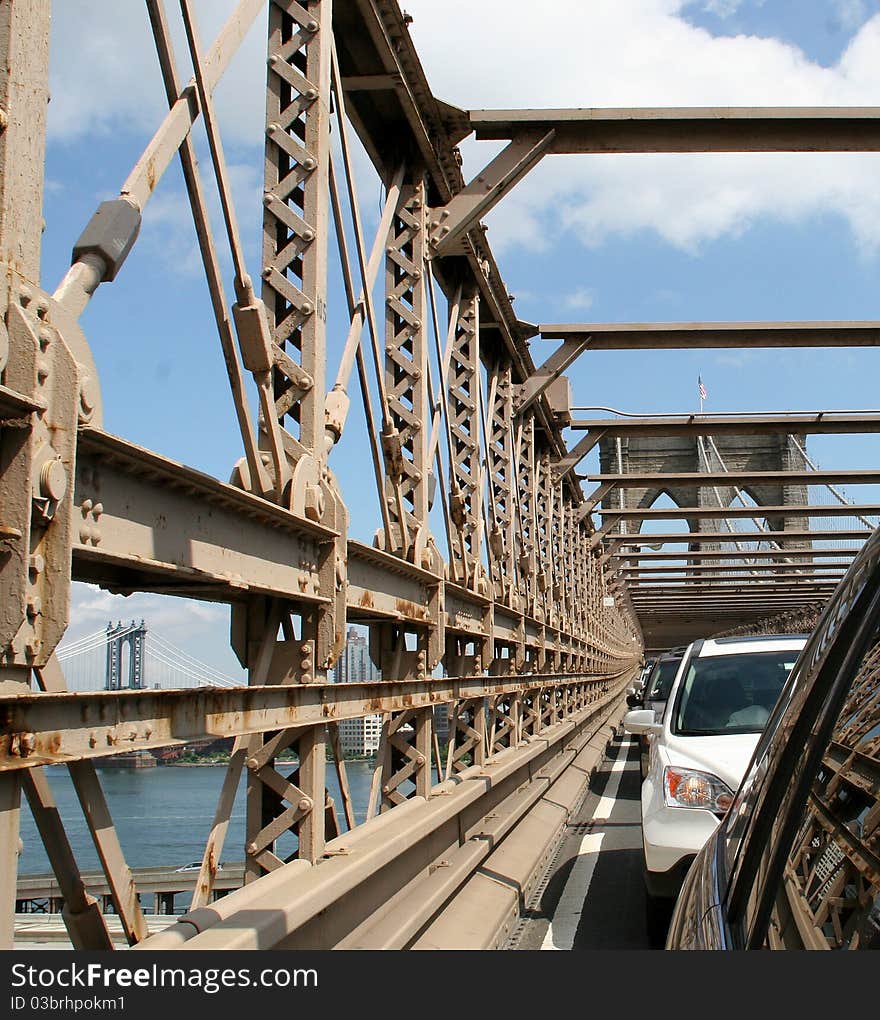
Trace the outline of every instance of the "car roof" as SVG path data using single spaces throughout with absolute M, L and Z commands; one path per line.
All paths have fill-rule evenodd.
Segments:
M 691 656 L 700 657 L 753 653 L 783 649 L 800 650 L 805 645 L 809 635 L 803 634 L 779 634 L 775 635 L 765 635 L 706 639 L 694 643 Z

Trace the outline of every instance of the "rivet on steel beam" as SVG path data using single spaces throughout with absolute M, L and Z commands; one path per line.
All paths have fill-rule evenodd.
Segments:
M 42 554 L 37 553 L 31 556 L 29 566 L 30 571 L 35 574 L 39 574 L 43 572 L 45 568 L 45 559 Z
M 311 33 L 317 32 L 319 28 L 319 23 L 314 20 L 310 20 L 304 25 L 305 29 Z
M 311 799 L 307 797 L 303 797 L 298 801 L 297 805 L 298 809 L 305 812 L 311 810 L 313 803 Z
M 318 91 L 313 88 L 309 88 L 302 94 L 305 98 L 311 101 L 317 99 L 318 95 Z
M 260 765 L 258 759 L 254 757 L 249 757 L 246 762 L 246 766 L 249 770 L 254 771 L 259 769 Z
M 246 853 L 252 856 L 257 853 L 257 845 L 253 842 L 248 842 L 245 847 Z
M 301 165 L 305 170 L 309 171 L 313 171 L 317 166 L 317 162 L 314 157 L 309 156 L 302 160 Z
M 301 235 L 303 239 L 310 242 L 313 241 L 316 235 L 314 229 L 309 228 L 304 230 Z
M 313 305 L 307 301 L 302 303 L 301 310 L 303 314 L 310 315 L 314 310 Z

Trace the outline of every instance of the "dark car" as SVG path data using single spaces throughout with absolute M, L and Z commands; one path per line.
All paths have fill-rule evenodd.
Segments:
M 662 719 L 668 697 L 685 649 L 677 648 L 658 657 L 646 681 L 643 692 L 638 699 L 627 699 L 630 708 L 640 707 L 653 710 L 657 721 Z M 639 738 L 640 758 L 640 775 L 644 780 L 647 770 L 649 751 L 649 737 L 641 734 Z
M 880 948 L 880 528 L 860 552 L 829 602 L 797 661 L 760 738 L 731 806 L 688 870 L 667 934 L 666 949 L 725 949 L 780 948 L 853 949 Z

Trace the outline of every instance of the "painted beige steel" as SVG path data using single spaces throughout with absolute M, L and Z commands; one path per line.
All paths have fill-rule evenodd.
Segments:
M 223 948 L 248 949 L 295 948 L 298 931 L 321 912 L 320 936 L 315 932 L 307 944 L 328 949 L 333 945 L 334 907 L 344 914 L 342 929 L 353 928 L 352 914 L 364 920 L 373 913 L 373 904 L 366 897 L 386 895 L 381 882 L 383 869 L 392 868 L 391 886 L 399 889 L 406 879 L 427 872 L 434 860 L 432 834 L 441 833 L 452 822 L 457 842 L 461 816 L 471 808 L 476 822 L 487 810 L 484 802 L 516 792 L 530 772 L 533 763 L 551 757 L 604 709 L 603 717 L 620 700 L 617 691 L 587 709 L 576 719 L 560 722 L 540 739 L 500 755 L 496 761 L 468 769 L 453 782 L 434 787 L 428 800 L 416 796 L 326 845 L 327 857 L 318 868 L 304 869 L 288 865 L 271 876 L 272 880 L 231 893 L 215 905 L 181 917 L 180 932 L 165 932 L 140 944 L 145 949 L 176 947 L 199 950 Z M 369 881 L 369 886 L 358 897 L 351 894 Z M 588 740 L 598 729 L 594 725 L 585 736 Z

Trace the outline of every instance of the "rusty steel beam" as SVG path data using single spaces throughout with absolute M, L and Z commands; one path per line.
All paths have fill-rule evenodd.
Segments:
M 657 485 L 667 485 L 685 488 L 719 487 L 770 484 L 807 485 L 852 484 L 880 484 L 880 469 L 860 470 L 845 469 L 841 470 L 821 469 L 797 471 L 762 471 L 732 470 L 728 472 L 664 472 L 617 474 L 588 474 L 581 479 L 620 489 L 651 487 Z M 587 498 L 594 499 L 595 493 Z
M 560 339 L 564 341 L 561 350 L 570 347 L 574 356 L 588 351 L 629 350 L 794 348 L 877 346 L 880 342 L 880 321 L 804 321 L 800 322 L 746 322 L 618 323 L 539 324 L 540 336 L 546 340 Z
M 734 564 L 684 564 L 680 566 L 665 565 L 635 566 L 625 566 L 619 569 L 619 575 L 632 578 L 637 576 L 659 574 L 672 577 L 678 574 L 702 574 L 713 572 L 720 574 L 733 572 L 758 574 L 763 573 L 780 573 L 804 570 L 808 566 L 824 570 L 845 571 L 850 565 L 850 561 L 833 561 L 828 563 L 814 564 L 807 558 L 801 561 L 790 562 L 768 561 L 752 564 L 745 562 Z
M 880 412 L 873 411 L 827 411 L 756 414 L 704 415 L 696 414 L 633 418 L 573 419 L 570 426 L 573 430 L 602 433 L 609 436 L 623 438 L 651 436 L 659 438 L 702 435 L 747 435 L 780 434 L 812 435 L 825 434 L 856 434 L 880 432 Z
M 317 565 L 322 546 L 334 539 L 334 531 L 303 519 L 268 501 L 101 431 L 80 430 L 74 495 L 75 521 L 73 548 L 74 576 L 80 580 L 109 583 L 120 590 L 149 590 L 229 602 L 241 600 L 248 592 L 279 595 L 312 603 L 328 600 L 318 589 Z
M 632 578 L 625 580 L 625 590 L 635 599 L 641 594 L 667 595 L 686 591 L 695 597 L 708 593 L 732 591 L 741 592 L 761 592 L 766 591 L 791 592 L 836 587 L 843 575 L 831 577 L 813 574 L 795 575 L 782 574 L 778 575 L 770 574 L 760 577 L 746 577 L 714 574 L 716 575 L 701 575 L 691 578 Z
M 880 513 L 880 506 L 872 504 L 824 504 L 764 505 L 756 504 L 752 506 L 647 508 L 616 508 L 600 509 L 592 511 L 606 519 L 616 518 L 625 519 L 666 520 L 688 517 L 710 519 L 729 519 L 775 516 L 792 517 L 852 517 Z M 748 540 L 743 533 L 739 533 L 739 541 Z M 762 534 L 756 531 L 758 541 Z
M 607 558 L 626 562 L 635 561 L 641 563 L 646 560 L 651 563 L 680 560 L 697 561 L 724 560 L 728 561 L 737 560 L 744 563 L 750 563 L 755 560 L 770 559 L 782 560 L 791 555 L 803 556 L 807 561 L 818 558 L 843 556 L 852 557 L 860 551 L 860 547 L 833 549 L 819 549 L 808 547 L 801 550 L 793 549 L 768 549 L 739 551 L 705 550 L 630 552 L 612 551 Z
M 792 541 L 797 542 L 820 541 L 865 541 L 872 533 L 869 529 L 857 530 L 794 530 L 734 532 L 707 532 L 610 534 L 605 536 L 605 544 L 610 547 L 625 546 L 647 546 L 673 544 L 687 544 L 694 545 L 724 543 L 765 542 L 772 541 L 780 543 Z M 810 552 L 812 548 L 804 546 L 796 548 L 784 547 L 783 552 Z M 680 555 L 688 555 L 688 550 Z
M 22 694 L 5 702 L 5 715 L 0 731 L 0 772 L 100 757 L 121 752 L 167 746 L 204 737 L 230 737 L 300 726 L 322 726 L 328 721 L 362 717 L 373 713 L 396 712 L 471 699 L 506 695 L 537 688 L 583 684 L 594 686 L 604 679 L 595 675 L 515 675 L 341 684 L 298 684 L 180 690 L 107 691 Z
M 689 108 L 607 108 L 535 110 L 470 110 L 469 123 L 478 140 L 511 140 L 526 131 L 554 132 L 552 153 L 644 153 L 877 151 L 880 147 L 880 107 L 761 108 L 757 107 Z

